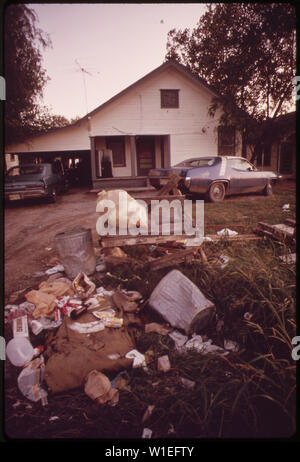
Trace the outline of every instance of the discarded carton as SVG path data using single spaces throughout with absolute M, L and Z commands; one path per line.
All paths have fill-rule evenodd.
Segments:
M 170 331 L 171 329 L 160 324 L 153 322 L 154 323 L 149 323 L 145 325 L 145 333 L 155 332 L 161 335 L 167 335 Z
M 149 301 L 149 305 L 157 312 L 172 326 L 184 330 L 187 335 L 203 330 L 208 324 L 212 318 L 215 312 L 215 305 L 205 297 L 195 284 L 191 281 L 178 270 L 173 270 L 166 275 L 157 285 L 151 295 Z
M 29 337 L 27 315 L 23 316 L 21 316 L 13 319 L 13 336 L 16 337 Z
M 137 304 L 129 297 L 119 290 L 114 293 L 112 297 L 113 301 L 117 307 L 121 310 L 121 312 L 125 311 L 126 312 L 134 312 L 139 310 L 139 308 Z
M 164 356 L 159 357 L 157 361 L 157 367 L 158 371 L 166 372 L 170 370 L 171 368 L 171 366 L 168 355 L 164 355 Z
M 85 392 L 91 399 L 95 400 L 98 404 L 102 404 L 107 403 L 113 406 L 116 405 L 119 399 L 119 393 L 117 389 L 111 387 L 111 384 L 107 376 L 100 372 L 96 370 L 92 370 L 86 377 L 85 386 Z

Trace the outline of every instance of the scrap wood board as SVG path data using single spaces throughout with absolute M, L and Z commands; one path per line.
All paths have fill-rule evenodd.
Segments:
M 263 222 L 259 222 L 257 226 L 254 230 L 254 232 L 262 236 L 267 236 L 279 241 L 291 241 L 295 240 L 296 236 L 296 221 L 291 219 L 287 219 L 283 224 L 279 224 L 271 225 L 267 223 Z
M 168 200 L 166 201 L 171 202 L 174 200 L 178 200 L 181 202 L 183 202 L 186 198 L 186 196 L 184 195 L 167 195 L 159 196 L 155 195 L 141 196 L 143 195 L 137 196 L 137 194 L 134 198 L 137 200 L 141 200 L 145 201 L 148 205 L 151 204 L 151 201 L 156 200 L 162 201 L 163 200 Z
M 174 249 L 173 248 L 174 252 L 146 261 L 139 261 L 135 259 L 128 257 L 121 257 L 109 256 L 105 257 L 105 263 L 113 265 L 128 264 L 132 264 L 133 266 L 140 267 L 149 266 L 149 268 L 153 270 L 157 270 L 171 265 L 183 262 L 189 262 L 193 259 L 194 255 L 198 253 L 200 247 L 191 247 L 187 249 Z M 203 261 L 205 254 L 203 258 L 202 252 L 200 255 Z
M 120 247 L 130 245 L 157 244 L 163 244 L 169 242 L 175 241 L 179 243 L 185 243 L 186 239 L 190 239 L 195 238 L 195 235 L 189 235 L 185 234 L 177 235 L 173 234 L 167 235 L 158 234 L 160 235 L 153 235 L 144 236 L 140 235 L 136 236 L 129 235 L 123 236 L 103 236 L 99 238 L 100 247 Z M 211 240 L 203 241 L 203 243 L 214 243 L 226 240 L 232 242 L 260 240 L 261 236 L 254 234 L 238 234 L 240 235 L 231 236 L 205 235 Z

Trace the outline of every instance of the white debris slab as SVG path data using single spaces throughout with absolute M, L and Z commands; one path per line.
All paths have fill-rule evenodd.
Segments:
M 279 257 L 284 263 L 289 264 L 295 264 L 296 262 L 296 253 L 292 253 L 290 254 L 279 256 Z
M 197 286 L 178 270 L 173 270 L 166 275 L 157 285 L 151 295 L 149 301 L 149 305 L 165 319 L 172 327 L 184 330 L 187 335 L 197 332 L 205 328 L 215 313 L 215 307 L 213 303 L 204 296 Z

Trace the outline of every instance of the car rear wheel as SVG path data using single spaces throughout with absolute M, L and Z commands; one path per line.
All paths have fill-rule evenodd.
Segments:
M 265 196 L 269 196 L 272 195 L 273 191 L 272 186 L 271 184 L 267 184 L 264 189 L 263 192 Z
M 211 185 L 207 194 L 207 199 L 212 202 L 220 202 L 224 199 L 225 195 L 225 187 L 224 183 L 218 182 L 216 183 L 214 183 Z

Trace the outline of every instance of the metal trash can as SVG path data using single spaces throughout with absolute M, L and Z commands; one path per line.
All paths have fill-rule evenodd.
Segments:
M 69 229 L 63 232 L 61 232 L 55 235 L 55 241 L 58 252 L 68 278 L 73 279 L 77 276 L 79 272 L 83 272 L 88 275 L 95 273 L 96 263 L 96 258 L 93 245 L 91 229 L 90 228 L 76 227 L 78 228 Z

